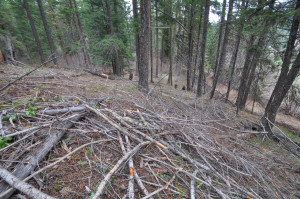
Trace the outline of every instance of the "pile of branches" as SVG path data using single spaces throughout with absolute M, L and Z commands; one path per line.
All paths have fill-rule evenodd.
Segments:
M 47 103 L 41 106 L 34 117 L 25 116 L 18 119 L 20 126 L 26 119 L 35 125 L 12 133 L 4 132 L 2 136 L 13 138 L 13 143 L 1 149 L 1 163 L 0 176 L 2 180 L 0 186 L 0 198 L 8 198 L 17 190 L 33 198 L 87 198 L 163 198 L 287 198 L 290 193 L 287 187 L 283 188 L 262 168 L 271 161 L 266 157 L 254 154 L 248 143 L 227 133 L 230 129 L 243 132 L 244 130 L 229 126 L 226 122 L 234 120 L 234 113 L 229 112 L 219 103 L 200 103 L 193 106 L 175 99 L 165 99 L 169 97 L 151 97 L 140 94 L 144 101 L 125 98 L 113 100 L 105 97 L 94 99 L 74 98 L 72 102 L 60 103 L 58 107 L 47 108 Z M 73 167 L 69 167 L 67 173 L 58 173 L 64 166 L 75 163 L 71 157 L 78 153 L 82 156 L 76 167 L 81 173 L 85 173 L 85 177 L 77 180 L 85 183 L 82 192 L 58 187 L 50 183 L 58 176 L 64 178 L 68 175 L 77 175 Z M 75 142 L 67 142 L 66 137 L 74 137 L 75 132 L 77 137 L 77 147 L 73 149 Z M 40 186 L 40 190 L 31 185 L 27 181 L 31 182 L 36 186 Z M 222 145 L 224 140 L 229 141 L 227 146 Z M 2 125 L 13 125 L 12 121 Z M 56 158 L 51 158 L 56 153 Z
M 49 88 L 40 87 L 33 94 L 33 100 L 20 103 L 20 99 L 7 101 L 8 95 L 0 95 L 6 102 L 1 105 L 5 110 L 0 115 L 0 132 L 1 136 L 0 145 L 0 198 L 10 198 L 18 189 L 18 198 L 25 198 L 23 194 L 33 198 L 155 198 L 291 198 L 296 191 L 299 184 L 287 180 L 281 181 L 286 177 L 281 174 L 281 168 L 288 168 L 288 162 L 283 162 L 271 153 L 262 153 L 261 149 L 236 134 L 251 135 L 262 134 L 266 136 L 266 132 L 243 128 L 235 114 L 221 102 L 201 100 L 188 103 L 191 99 L 178 99 L 166 94 L 151 90 L 148 95 L 138 92 L 127 92 L 123 90 L 116 89 L 113 96 L 90 98 L 83 96 L 61 97 Z M 22 89 L 37 88 L 33 80 L 21 82 Z M 61 83 L 48 80 L 47 85 L 61 85 Z M 14 89 L 9 90 L 8 94 L 14 94 Z M 68 84 L 64 85 L 72 88 L 77 87 Z M 27 107 L 28 102 L 35 105 Z

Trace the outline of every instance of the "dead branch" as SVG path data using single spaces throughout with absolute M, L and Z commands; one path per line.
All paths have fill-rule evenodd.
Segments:
M 44 193 L 43 193 L 37 189 L 33 186 L 28 184 L 14 176 L 14 175 L 5 169 L 0 167 L 0 177 L 8 183 L 9 185 L 25 194 L 31 198 L 38 199 L 56 199 Z
M 126 153 L 117 163 L 109 172 L 101 182 L 97 190 L 97 191 L 94 196 L 93 199 L 99 199 L 102 194 L 106 185 L 110 179 L 111 177 L 119 168 L 125 162 L 144 146 L 150 144 L 150 143 L 148 140 L 147 142 L 143 142 L 139 144 L 133 149 L 129 152 Z

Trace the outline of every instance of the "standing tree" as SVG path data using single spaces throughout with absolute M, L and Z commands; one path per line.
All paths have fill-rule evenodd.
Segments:
M 201 52 L 199 70 L 199 74 L 197 92 L 197 97 L 201 97 L 202 95 L 202 87 L 204 83 L 205 85 L 205 79 L 203 83 L 203 79 L 204 75 L 205 53 L 206 44 L 207 34 L 208 24 L 209 20 L 210 4 L 210 0 L 206 0 L 205 5 L 204 21 L 202 37 L 201 46 Z
M 297 0 L 295 11 L 296 11 L 293 17 L 292 23 L 290 31 L 289 37 L 286 48 L 283 61 L 281 68 L 281 72 L 271 96 L 266 107 L 264 115 L 261 119 L 262 124 L 268 132 L 270 132 L 274 124 L 277 112 L 283 100 L 294 81 L 298 74 L 300 69 L 300 51 L 298 50 L 296 58 L 291 68 L 290 67 L 291 60 L 295 46 L 295 41 L 296 41 L 299 28 L 299 16 L 297 10 L 299 11 L 300 4 L 300 0 Z
M 140 39 L 139 34 L 138 19 L 138 15 L 137 0 L 132 0 L 133 10 L 134 27 L 135 31 L 135 38 L 136 54 L 136 72 L 135 76 L 136 75 L 140 73 L 138 72 L 140 67 L 141 60 L 140 59 Z
M 112 62 L 113 70 L 114 74 L 116 74 L 118 76 L 122 75 L 121 74 L 121 70 L 119 56 L 118 49 L 113 49 L 114 59 Z M 109 3 L 108 0 L 105 0 L 106 9 L 107 13 L 107 15 L 109 26 L 109 30 L 112 37 L 113 37 L 115 33 L 114 30 L 111 14 L 111 8 Z
M 188 50 L 188 55 L 187 72 L 187 89 L 188 91 L 191 90 L 191 73 L 192 67 L 193 55 L 194 37 L 194 18 L 196 9 L 195 9 L 194 5 L 194 1 L 192 1 L 190 11 L 190 25 L 188 39 L 189 39 Z
M 87 66 L 91 65 L 91 62 L 90 57 L 88 51 L 87 43 L 84 35 L 82 26 L 79 14 L 77 5 L 76 0 L 73 0 L 74 7 L 77 19 L 78 27 L 78 34 L 80 38 L 80 40 L 83 45 L 83 52 L 84 56 L 85 64 L 87 64 Z
M 222 70 L 225 64 L 225 60 L 227 52 L 227 46 L 229 38 L 230 32 L 230 25 L 232 16 L 233 4 L 234 0 L 230 0 L 229 3 L 229 8 L 228 12 L 227 19 L 224 36 L 223 44 L 221 50 L 220 59 L 219 64 L 217 68 L 214 76 L 213 85 L 210 97 L 212 99 L 214 95 L 215 91 L 218 81 L 220 74 L 221 76 Z
M 150 19 L 151 9 L 150 4 L 151 4 L 150 0 L 141 0 L 140 3 L 141 22 L 140 41 L 140 62 L 141 60 L 139 71 L 139 81 L 138 86 L 140 90 L 144 91 L 148 91 L 148 75 L 149 59 L 150 45 L 149 47 L 150 33 Z
M 41 0 L 37 0 L 37 1 L 39 8 L 43 23 L 47 38 L 50 48 L 52 56 L 55 57 L 56 57 L 56 51 L 55 47 L 51 34 L 51 30 L 49 26 L 48 25 L 48 24 L 44 10 L 43 5 Z M 56 66 L 58 64 L 57 60 L 58 59 L 54 58 L 53 62 Z
M 223 0 L 222 9 L 221 21 L 220 22 L 219 35 L 217 51 L 215 63 L 214 72 L 214 76 L 215 76 L 217 69 L 219 65 L 220 54 L 221 46 L 223 35 L 223 28 L 225 19 L 226 7 L 226 0 Z
M 234 74 L 237 57 L 239 49 L 241 39 L 242 35 L 242 33 L 244 26 L 244 21 L 243 10 L 245 10 L 246 9 L 245 4 L 245 0 L 243 0 L 242 3 L 242 10 L 241 15 L 239 21 L 238 27 L 238 31 L 235 44 L 233 53 L 232 54 L 230 64 L 231 70 L 229 79 L 227 89 L 226 97 L 226 101 L 228 100 L 230 91 L 231 89 L 231 85 L 233 80 L 233 76 Z
M 34 20 L 31 13 L 28 2 L 28 0 L 23 0 L 23 4 L 25 9 L 27 13 L 28 18 L 30 26 L 31 26 L 32 32 L 37 46 L 41 61 L 42 62 L 46 61 L 44 59 L 44 55 L 41 43 L 35 26 Z
M 156 28 L 157 26 L 156 31 L 156 73 L 155 75 L 157 79 L 158 76 L 159 60 L 159 45 L 158 30 L 158 0 L 155 0 L 155 12 Z

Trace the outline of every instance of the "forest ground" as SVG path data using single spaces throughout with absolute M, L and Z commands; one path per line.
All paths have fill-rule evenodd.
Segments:
M 295 199 L 300 189 L 300 161 L 286 150 L 277 142 L 259 135 L 238 132 L 245 130 L 253 130 L 253 124 L 259 121 L 261 112 L 260 106 L 255 108 L 255 114 L 242 111 L 239 116 L 235 116 L 233 107 L 229 104 L 225 104 L 221 98 L 210 101 L 205 96 L 195 101 L 194 93 L 180 90 L 165 84 L 165 79 L 155 79 L 155 81 L 162 80 L 161 84 L 150 84 L 150 94 L 146 95 L 137 91 L 137 80 L 129 81 L 127 77 L 114 80 L 108 80 L 77 70 L 68 70 L 61 68 L 52 68 L 44 67 L 13 85 L 0 95 L 1 105 L 6 106 L 11 99 L 11 110 L 15 108 L 25 112 L 28 108 L 25 100 L 34 99 L 41 99 L 51 107 L 51 103 L 60 104 L 65 107 L 68 100 L 70 104 L 78 103 L 76 97 L 86 99 L 109 98 L 104 106 L 113 110 L 125 111 L 134 109 L 133 104 L 138 104 L 142 106 L 152 108 L 165 117 L 178 118 L 184 120 L 199 121 L 198 116 L 192 114 L 188 108 L 184 109 L 180 106 L 190 106 L 205 118 L 206 114 L 224 114 L 225 119 L 211 118 L 214 130 L 204 133 L 224 150 L 233 151 L 248 151 L 250 159 L 264 174 L 268 176 L 281 192 Z M 95 191 L 96 185 L 92 183 L 90 178 L 86 176 L 89 165 L 84 164 L 85 158 L 76 153 L 72 159 L 47 171 L 51 178 L 47 185 L 46 193 L 61 198 L 83 198 L 87 196 L 90 188 Z M 0 84 L 2 88 L 6 83 L 32 69 L 25 67 L 1 66 L 0 72 L 1 80 Z M 299 120 L 280 113 L 278 122 L 286 124 L 286 128 L 291 132 L 300 132 Z M 80 135 L 73 135 L 71 131 L 64 139 L 69 140 L 68 147 L 76 147 L 85 143 L 85 139 L 80 139 Z M 57 148 L 58 153 L 51 152 L 47 161 L 60 157 L 67 152 L 62 143 Z M 103 150 L 103 156 L 107 162 L 113 165 L 115 152 L 109 148 Z M 12 128 L 8 122 L 5 122 L 6 130 L 13 132 L 17 129 Z M 123 186 L 128 184 L 120 180 L 118 192 L 122 192 Z M 183 198 L 188 191 L 181 187 L 178 191 L 184 193 Z M 29 183 L 39 186 L 32 179 Z M 294 137 L 295 141 L 300 142 L 299 137 Z M 223 92 L 223 88 L 219 86 L 218 91 Z M 70 172 L 69 168 L 76 168 L 75 171 Z M 148 175 L 143 173 L 139 167 L 140 175 Z M 230 98 L 234 99 L 234 91 Z M 213 121 L 223 121 L 221 124 Z M 24 128 L 20 122 L 20 129 Z M 156 190 L 149 188 L 151 192 Z M 155 171 L 158 175 L 160 170 Z

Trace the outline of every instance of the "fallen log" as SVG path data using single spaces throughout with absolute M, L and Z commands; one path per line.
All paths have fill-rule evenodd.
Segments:
M 113 76 L 109 75 L 106 74 L 101 71 L 95 71 L 94 69 L 94 71 L 86 69 L 83 69 L 84 71 L 89 73 L 93 75 L 99 76 L 103 78 L 108 79 L 114 80 L 115 78 Z
M 44 193 L 43 193 L 31 185 L 26 183 L 23 181 L 14 176 L 14 175 L 5 169 L 4 168 L 0 168 L 0 177 L 6 181 L 9 185 L 25 194 L 31 198 L 36 199 L 56 199 Z
M 61 109 L 57 109 L 45 110 L 43 113 L 47 115 L 54 115 L 61 114 L 69 112 L 78 112 L 83 111 L 87 108 L 84 106 L 80 106 L 76 107 L 66 108 Z
M 22 180 L 28 176 L 38 165 L 41 160 L 45 158 L 45 157 L 52 148 L 63 136 L 67 131 L 67 129 L 71 128 L 73 126 L 73 122 L 71 121 L 78 121 L 81 117 L 82 119 L 82 115 L 73 115 L 75 116 L 71 118 L 67 121 L 58 122 L 55 124 L 53 124 L 53 131 L 47 137 L 43 143 L 38 147 L 32 155 L 30 155 L 21 161 L 28 164 L 21 164 L 15 169 L 14 170 L 12 174 L 21 180 Z M 6 190 L 10 187 L 7 183 L 4 183 L 0 184 L 0 199 L 8 199 L 12 195 L 15 190 L 16 189 L 13 189 L 8 191 Z

